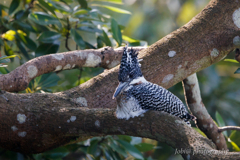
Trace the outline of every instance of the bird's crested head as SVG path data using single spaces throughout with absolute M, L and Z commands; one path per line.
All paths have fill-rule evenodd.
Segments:
M 122 58 L 119 73 L 118 78 L 119 82 L 128 82 L 134 79 L 142 76 L 142 75 L 141 68 L 140 70 L 141 64 L 138 62 L 140 61 L 137 56 L 138 56 L 138 52 L 135 50 L 131 48 L 132 49 L 128 49 L 127 45 L 124 49 Z

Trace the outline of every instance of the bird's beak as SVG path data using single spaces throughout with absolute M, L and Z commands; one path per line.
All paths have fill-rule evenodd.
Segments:
M 128 85 L 128 82 L 120 82 L 118 86 L 115 91 L 114 95 L 113 95 L 112 99 L 115 99 L 116 97 L 122 90 L 123 89 L 127 86 L 125 85 Z

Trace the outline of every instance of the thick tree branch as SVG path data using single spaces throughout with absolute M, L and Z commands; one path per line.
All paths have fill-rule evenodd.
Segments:
M 214 142 L 219 150 L 225 149 L 226 151 L 227 147 L 225 139 L 225 138 L 222 133 L 218 132 L 218 127 L 214 122 L 210 115 L 209 116 L 208 112 L 203 103 L 202 100 L 198 83 L 198 80 L 196 74 L 195 72 L 194 74 L 190 76 L 183 80 L 183 84 L 185 93 L 185 97 L 189 108 L 193 115 L 197 117 L 197 124 L 198 128 L 206 134 L 206 136 Z
M 83 139 L 87 136 L 96 136 L 112 134 L 126 134 L 134 136 L 148 137 L 168 144 L 177 149 L 190 147 L 195 152 L 197 147 L 205 149 L 215 149 L 214 144 L 186 125 L 182 124 L 180 120 L 167 114 L 156 112 L 152 112 L 146 113 L 144 117 L 133 118 L 128 121 L 122 120 L 117 120 L 112 109 L 116 107 L 116 102 L 111 99 L 113 93 L 118 83 L 117 80 L 118 66 L 95 77 L 83 84 L 70 90 L 57 93 L 16 94 L 7 92 L 3 94 L 9 101 L 8 102 L 0 96 L 0 146 L 9 149 L 21 152 L 41 152 L 67 143 L 71 140 L 79 137 Z M 146 79 L 167 88 L 181 81 L 190 75 L 219 61 L 236 47 L 237 37 L 240 33 L 238 20 L 240 4 L 236 1 L 224 0 L 212 0 L 206 8 L 187 24 L 140 52 L 140 58 L 143 58 L 142 65 L 142 70 Z M 82 66 L 91 67 L 101 66 L 107 68 L 111 68 L 120 62 L 122 51 L 117 50 L 117 54 L 107 54 L 100 48 L 95 55 L 96 50 L 76 51 L 65 53 L 45 56 L 36 58 L 21 66 L 9 74 L 0 76 L 0 88 L 4 90 L 11 91 L 23 90 L 31 79 L 42 74 L 63 69 L 69 69 Z M 208 155 L 206 154 L 183 155 L 184 158 L 197 159 L 237 159 L 240 155 L 240 153 L 221 153 Z M 101 51 L 105 53 L 102 56 Z
M 27 88 L 28 85 L 31 80 L 43 74 L 47 73 L 76 68 L 87 67 L 101 67 L 109 69 L 114 67 L 120 63 L 123 50 L 123 47 L 118 48 L 113 50 L 111 47 L 105 47 L 97 50 L 90 49 L 88 50 L 79 50 L 61 53 L 55 54 L 51 54 L 35 58 L 31 60 L 20 66 L 13 71 L 8 74 L 0 75 L 0 89 L 11 92 L 16 91 L 21 91 Z M 146 47 L 132 47 L 136 50 L 141 50 Z

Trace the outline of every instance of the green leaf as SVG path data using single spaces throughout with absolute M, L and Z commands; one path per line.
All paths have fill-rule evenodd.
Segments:
M 127 142 L 122 140 L 117 140 L 119 144 L 120 143 L 125 149 L 126 147 L 126 149 L 129 153 L 130 154 L 134 157 L 138 159 L 144 159 L 142 153 L 134 147 L 134 146 Z
M 236 74 L 240 73 L 240 68 L 239 68 L 233 73 Z
M 55 24 L 59 26 L 60 28 L 61 26 L 61 25 L 60 21 L 56 18 L 46 13 L 42 12 L 34 12 L 36 13 L 32 13 L 29 15 L 29 19 L 40 25 L 44 25 Z
M 128 41 L 130 43 L 140 42 L 140 40 L 133 39 L 125 35 L 122 35 L 123 40 Z
M 50 4 L 46 2 L 43 0 L 38 0 L 39 3 L 48 10 L 54 15 L 56 15 L 54 11 L 56 9 L 50 5 L 48 5 Z
M 10 46 L 4 41 L 4 51 L 7 56 L 10 56 L 14 54 L 14 53 Z
M 113 19 L 112 18 L 111 24 L 111 28 L 113 35 L 113 37 L 117 42 L 119 46 L 122 44 L 122 36 L 121 31 L 119 27 L 117 22 Z
M 31 38 L 27 37 L 25 37 L 25 40 L 27 41 L 23 41 L 24 45 L 33 51 L 35 51 L 37 49 L 37 45 L 36 44 Z
M 36 32 L 32 26 L 26 23 L 21 22 L 20 20 L 18 20 L 14 21 L 15 26 L 16 25 L 20 25 L 18 26 L 22 27 L 22 30 L 28 30 L 26 31 Z
M 0 73 L 5 74 L 9 73 L 9 72 L 6 68 L 0 67 Z
M 232 131 L 229 137 L 231 140 L 232 141 L 234 141 L 239 147 L 240 145 L 240 131 L 239 131 L 233 130 L 235 131 Z
M 59 33 L 51 31 L 45 31 L 47 32 L 42 32 L 37 39 L 39 41 L 47 43 L 50 43 L 54 41 L 59 39 L 62 35 Z
M 11 15 L 18 7 L 20 3 L 20 0 L 12 0 L 12 1 L 9 8 L 9 15 Z
M 87 26 L 83 26 L 76 29 L 89 32 L 97 33 L 95 32 L 102 33 L 102 29 L 101 31 L 100 29 Z
M 46 89 L 50 87 L 56 86 L 58 85 L 58 81 L 60 80 L 59 76 L 55 73 L 47 73 L 49 74 L 44 74 L 41 76 L 39 76 L 39 79 L 41 80 L 37 81 L 37 87 L 40 87 L 42 89 Z
M 81 36 L 82 35 L 79 35 L 77 31 L 75 31 L 77 30 L 72 28 L 70 31 L 70 34 L 73 39 L 77 44 L 80 48 L 81 49 L 85 49 L 86 46 L 84 41 Z
M 122 1 L 123 0 L 94 0 L 97 1 L 106 2 L 118 4 L 123 4 Z
M 228 137 L 228 142 L 230 142 L 234 150 L 238 152 L 240 151 L 240 149 L 236 143 L 234 142 L 229 138 Z
M 81 8 L 86 8 L 84 9 L 88 8 L 88 5 L 86 0 L 77 0 L 78 2 L 81 6 Z
M 215 115 L 218 125 L 220 126 L 218 127 L 222 127 L 226 126 L 224 121 L 220 114 L 219 114 L 217 111 Z M 227 135 L 227 131 L 224 131 L 223 133 L 226 137 Z
M 142 152 L 146 152 L 151 150 L 155 147 L 154 146 L 153 144 L 144 143 L 141 143 L 134 145 L 138 150 Z
M 117 145 L 115 140 L 111 143 L 110 144 L 111 148 L 120 154 L 125 157 L 129 156 L 128 155 L 125 149 L 119 145 Z
M 73 13 L 73 16 L 77 17 L 84 14 L 88 13 L 88 10 L 84 9 L 81 9 L 77 10 L 77 11 Z
M 97 46 L 98 48 L 102 48 L 104 44 L 101 38 L 100 37 L 99 35 L 97 38 Z
M 118 13 L 126 14 L 130 14 L 132 13 L 126 10 L 111 6 L 106 5 L 94 4 L 92 5 L 95 6 L 106 8 L 110 10 Z
M 68 155 L 69 153 L 69 151 L 64 147 L 61 147 L 54 149 L 50 151 L 44 152 L 44 155 L 47 157 L 45 158 L 52 159 L 62 158 Z
M 38 47 L 35 52 L 35 53 L 37 57 L 40 56 L 47 54 L 56 53 L 58 51 L 60 44 L 60 42 L 56 42 L 56 41 L 53 43 L 44 43 L 38 46 Z
M 11 56 L 4 56 L 0 57 L 0 63 L 9 63 L 10 62 L 10 58 L 13 58 L 17 56 L 18 57 L 19 57 L 20 60 L 20 57 L 18 56 L 17 55 L 13 55 Z
M 118 135 L 118 138 L 122 140 L 126 141 L 130 143 L 132 141 L 132 137 L 131 136 L 123 135 Z
M 224 61 L 229 62 L 235 63 L 239 63 L 237 60 L 233 59 L 224 59 Z
M 47 0 L 50 2 L 48 3 L 52 3 L 50 4 L 54 6 L 52 7 L 54 7 L 62 13 L 67 14 L 72 13 L 72 10 L 67 4 L 55 1 L 51 0 Z
M 17 12 L 17 14 L 16 12 L 14 16 L 16 20 L 18 20 L 22 18 L 25 12 L 24 10 L 21 10 Z
M 17 46 L 21 52 L 22 54 L 23 52 L 24 57 L 28 59 L 29 61 L 30 59 L 30 58 L 27 51 L 26 50 L 20 41 L 16 41 Z
M 108 36 L 104 30 L 102 30 L 103 32 L 104 41 L 107 46 L 112 46 L 112 44 Z

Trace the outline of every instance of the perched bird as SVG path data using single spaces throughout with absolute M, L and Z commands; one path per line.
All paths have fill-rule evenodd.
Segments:
M 149 110 L 163 111 L 168 113 L 179 117 L 185 121 L 189 126 L 190 124 L 189 120 L 195 120 L 196 118 L 189 114 L 181 100 L 174 95 L 169 91 L 162 87 L 147 81 L 142 74 L 140 67 L 141 67 L 139 60 L 137 56 L 139 54 L 135 50 L 124 47 L 124 49 L 118 76 L 119 84 L 114 93 L 113 98 L 117 100 L 117 107 L 116 114 L 117 118 L 121 119 L 125 119 L 127 120 L 131 117 L 139 116 Z

